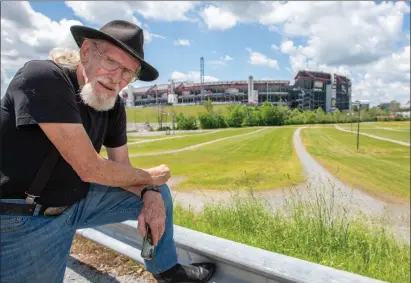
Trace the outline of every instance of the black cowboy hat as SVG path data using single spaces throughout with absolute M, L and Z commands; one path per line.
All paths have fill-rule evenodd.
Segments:
M 139 61 L 141 65 L 141 71 L 139 76 L 139 80 L 144 81 L 153 81 L 157 79 L 159 75 L 156 69 L 144 60 L 144 52 L 143 48 L 144 40 L 143 30 L 138 26 L 129 22 L 121 20 L 116 20 L 108 23 L 98 30 L 83 26 L 75 25 L 70 28 L 72 34 L 78 46 L 80 47 L 85 39 L 91 39 L 104 40 L 120 48 Z

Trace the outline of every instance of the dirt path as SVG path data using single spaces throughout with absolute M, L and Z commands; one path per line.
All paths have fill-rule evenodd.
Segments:
M 406 204 L 392 203 L 386 202 L 353 187 L 343 183 L 337 178 L 331 174 L 318 163 L 306 150 L 302 143 L 300 133 L 303 128 L 300 128 L 295 131 L 293 140 L 295 149 L 303 166 L 308 182 L 314 186 L 323 186 L 325 182 L 331 184 L 338 193 L 338 201 L 345 206 L 349 207 L 353 211 L 361 211 L 365 214 L 377 219 L 386 216 L 390 217 L 393 225 L 401 230 L 405 229 L 409 230 L 410 214 L 410 206 Z M 405 219 L 408 223 L 404 223 Z
M 360 135 L 362 135 L 367 136 L 372 138 L 381 140 L 390 142 L 395 143 L 406 146 L 410 147 L 410 143 L 400 141 L 386 138 L 381 137 L 365 133 L 361 133 L 360 131 Z M 354 131 L 346 130 L 336 125 L 335 124 L 335 128 L 341 131 L 352 133 L 357 133 Z
M 129 157 L 151 156 L 158 155 L 168 154 L 180 152 L 189 150 L 203 146 L 229 139 L 234 138 L 236 138 L 247 135 L 255 134 L 261 131 L 266 130 L 265 128 L 258 130 L 242 134 L 226 137 L 206 142 L 186 147 L 180 149 L 165 151 L 160 152 L 142 153 L 130 154 Z

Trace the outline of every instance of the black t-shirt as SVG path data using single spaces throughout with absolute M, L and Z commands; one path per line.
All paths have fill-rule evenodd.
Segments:
M 96 151 L 100 152 L 102 145 L 109 147 L 119 147 L 127 143 L 126 128 L 126 117 L 124 105 L 119 96 L 113 109 L 106 111 L 97 111 L 83 103 L 79 94 L 79 86 L 75 71 L 64 68 L 49 60 L 33 60 L 25 64 L 16 74 L 10 83 L 5 95 L 1 100 L 0 138 L 0 178 L 1 198 L 25 198 L 25 193 L 49 150 L 52 144 L 37 123 L 82 123 Z M 41 195 L 37 202 L 44 205 L 60 206 L 69 205 L 81 199 L 87 194 L 89 184 L 82 181 L 70 165 L 61 157 Z

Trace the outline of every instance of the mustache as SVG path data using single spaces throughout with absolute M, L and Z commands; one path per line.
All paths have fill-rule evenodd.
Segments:
M 102 77 L 100 78 L 95 78 L 95 81 L 100 83 L 104 85 L 105 87 L 117 92 L 121 91 L 120 90 L 120 88 L 119 84 L 114 84 L 110 78 Z

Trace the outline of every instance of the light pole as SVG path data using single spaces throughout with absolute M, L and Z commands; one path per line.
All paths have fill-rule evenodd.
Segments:
M 361 107 L 361 103 L 362 102 L 358 101 L 358 116 L 357 131 L 357 152 L 359 149 L 359 137 L 360 121 L 361 117 L 360 115 Z

